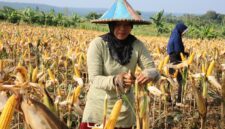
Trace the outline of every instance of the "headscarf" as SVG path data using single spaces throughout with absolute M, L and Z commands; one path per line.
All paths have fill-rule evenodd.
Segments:
M 172 32 L 172 33 L 169 40 L 167 47 L 167 53 L 170 54 L 175 53 L 184 52 L 184 46 L 182 40 L 182 34 L 187 28 L 186 24 L 185 26 L 184 23 L 178 23 Z
M 117 39 L 114 34 L 115 22 L 111 23 L 109 23 L 109 26 L 110 32 L 101 36 L 103 40 L 107 42 L 108 44 L 110 55 L 110 56 L 120 64 L 123 65 L 125 65 L 129 63 L 131 58 L 133 48 L 132 45 L 133 43 L 136 39 L 136 37 L 130 34 L 128 36 L 126 39 L 122 40 Z

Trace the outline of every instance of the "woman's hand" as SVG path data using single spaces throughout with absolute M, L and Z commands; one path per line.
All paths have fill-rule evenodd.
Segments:
M 125 72 L 121 73 L 115 76 L 114 80 L 114 84 L 117 86 L 124 87 L 124 88 L 129 87 L 133 84 L 135 83 L 135 79 L 134 74 L 133 76 L 130 72 L 126 73 Z
M 138 85 L 142 86 L 147 85 L 150 81 L 154 80 L 153 79 L 147 76 L 146 76 L 142 73 L 140 73 L 137 77 L 137 81 Z
M 123 78 L 125 86 L 126 87 L 131 87 L 133 83 L 134 85 L 135 81 L 135 76 L 129 72 L 125 74 L 124 75 L 124 80 Z

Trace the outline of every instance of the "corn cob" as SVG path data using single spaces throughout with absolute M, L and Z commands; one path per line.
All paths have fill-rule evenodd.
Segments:
M 0 60 L 0 72 L 4 71 L 3 70 L 3 60 Z
M 160 54 L 161 54 L 161 52 L 159 46 L 157 48 L 157 53 Z
M 158 67 L 158 70 L 161 71 L 164 63 L 163 59 L 161 62 L 160 60 L 160 63 Z
M 195 56 L 194 52 L 192 53 L 191 54 L 191 55 L 188 60 L 188 61 L 189 66 L 192 62 L 194 58 L 194 54 Z
M 77 66 L 74 66 L 74 70 L 75 76 L 80 78 L 81 76 L 80 72 Z
M 184 61 L 186 60 L 185 55 L 184 57 L 183 53 L 180 53 L 181 60 Z
M 210 64 L 207 70 L 207 72 L 206 76 L 210 76 L 214 67 L 215 63 L 214 59 Z
M 33 70 L 32 75 L 32 82 L 36 82 L 37 78 L 38 68 L 37 67 Z
M 0 129 L 9 129 L 9 127 L 11 120 L 13 116 L 14 111 L 17 104 L 16 96 L 14 95 L 12 95 L 7 101 L 5 105 L 2 113 L 0 117 Z
M 123 103 L 122 99 L 121 99 L 117 100 L 117 101 L 114 106 L 111 113 L 109 118 L 107 122 L 106 121 L 106 125 L 104 129 L 114 129 L 114 128 L 116 124 L 116 122 L 119 116 L 121 108 L 122 108 L 122 103 Z
M 81 91 L 82 86 L 78 85 L 74 91 L 73 96 L 73 104 L 76 103 Z
M 164 60 L 163 66 L 165 66 L 169 61 L 169 55 L 167 55 Z
M 202 73 L 206 73 L 205 63 L 204 65 L 203 63 L 201 69 Z
M 48 73 L 50 80 L 55 81 L 55 76 L 50 69 L 46 70 L 48 71 Z
M 178 70 L 177 69 L 173 75 L 173 78 L 176 78 L 178 74 Z

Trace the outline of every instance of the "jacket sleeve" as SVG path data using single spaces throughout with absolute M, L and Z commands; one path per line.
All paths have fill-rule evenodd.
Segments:
M 96 39 L 91 42 L 89 48 L 88 47 L 87 57 L 87 61 L 88 73 L 89 79 L 91 86 L 93 86 L 97 88 L 105 89 L 106 90 L 110 90 L 114 89 L 114 87 L 113 80 L 114 76 L 104 76 L 103 73 L 103 56 L 102 58 L 103 47 L 101 43 L 101 39 L 99 38 L 100 39 Z
M 146 48 L 143 43 L 142 43 L 139 54 L 140 54 L 139 56 L 138 63 L 139 67 L 143 70 L 143 74 L 145 74 L 145 75 L 150 77 L 154 80 L 152 81 L 157 81 L 160 77 L 160 75 L 156 68 L 155 69 L 155 65 L 149 51 Z

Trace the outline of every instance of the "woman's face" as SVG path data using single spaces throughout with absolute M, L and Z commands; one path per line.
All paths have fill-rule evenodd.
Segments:
M 130 33 L 132 29 L 132 24 L 128 22 L 124 21 L 120 21 L 122 22 L 116 22 L 114 29 L 114 34 L 117 39 L 122 40 L 126 39 Z

